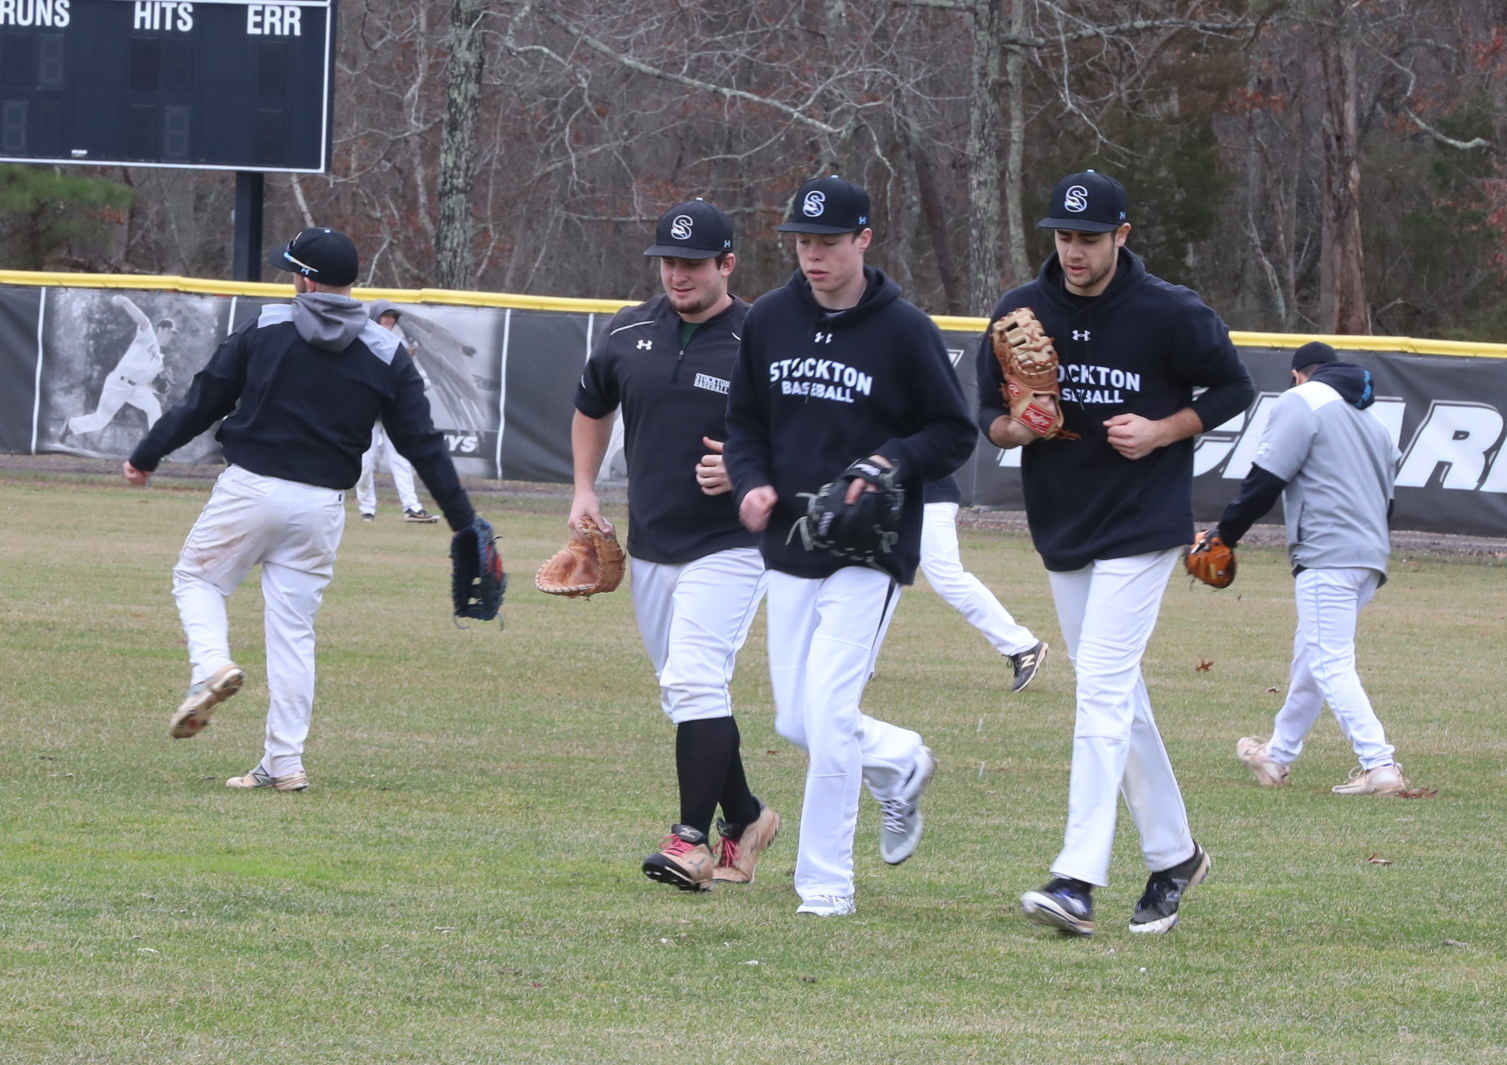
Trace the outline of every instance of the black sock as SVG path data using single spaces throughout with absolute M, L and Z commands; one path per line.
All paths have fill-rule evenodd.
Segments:
M 734 718 L 728 718 L 732 725 L 733 744 L 721 794 L 720 801 L 724 816 L 729 825 L 745 826 L 758 818 L 760 811 L 760 804 L 749 788 L 740 754 L 741 738 Z
M 737 728 L 731 716 L 685 722 L 676 727 L 676 763 L 681 805 L 680 823 L 709 834 L 713 816 L 724 788 L 730 761 L 736 754 L 738 743 Z

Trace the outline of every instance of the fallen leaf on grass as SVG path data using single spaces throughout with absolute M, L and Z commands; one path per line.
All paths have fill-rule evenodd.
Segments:
M 1196 668 L 1196 671 L 1209 671 L 1214 663 L 1213 660 L 1204 660 L 1200 658 L 1199 664 Z
M 1393 864 L 1391 859 L 1384 858 L 1373 852 L 1365 861 L 1370 864 L 1387 865 Z
M 1279 692 L 1279 688 L 1276 686 L 1270 686 L 1266 688 L 1266 692 L 1274 694 Z

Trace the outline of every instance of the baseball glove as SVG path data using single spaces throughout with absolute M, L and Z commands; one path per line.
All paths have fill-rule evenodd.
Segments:
M 792 526 L 791 535 L 799 531 L 807 550 L 822 551 L 863 564 L 870 564 L 893 551 L 898 540 L 905 494 L 903 487 L 896 482 L 895 471 L 864 458 L 851 463 L 837 479 L 824 485 L 815 493 L 800 493 L 807 501 L 807 512 Z M 857 479 L 875 487 L 876 491 L 862 491 L 852 504 L 845 502 L 849 487 Z
M 470 525 L 456 532 L 452 538 L 450 550 L 452 566 L 452 597 L 455 616 L 488 621 L 497 616 L 505 595 L 507 580 L 496 544 L 497 537 L 491 525 L 483 518 L 476 516 Z
M 624 575 L 625 555 L 612 530 L 603 530 L 588 516 L 582 516 L 565 545 L 542 564 L 536 572 L 535 583 L 538 589 L 549 594 L 576 597 L 614 591 Z
M 1002 394 L 1012 419 L 1019 421 L 1039 437 L 1049 439 L 1060 434 L 1063 424 L 1058 377 L 1058 357 L 1051 338 L 1044 333 L 1041 323 L 1029 308 L 1021 307 L 1007 313 L 994 323 L 991 336 L 993 349 L 1003 375 Z
M 1214 588 L 1227 588 L 1236 577 L 1236 561 L 1233 548 L 1225 544 L 1215 530 L 1206 530 L 1197 534 L 1184 559 L 1186 571 L 1192 576 Z

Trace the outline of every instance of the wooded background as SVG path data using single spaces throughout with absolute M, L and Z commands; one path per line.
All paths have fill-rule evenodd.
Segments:
M 750 298 L 784 281 L 794 260 L 773 232 L 799 182 L 833 170 L 868 187 L 875 202 L 875 263 L 896 276 L 914 302 L 933 314 L 986 315 L 1001 290 L 1030 278 L 1051 245 L 1034 224 L 1057 177 L 1090 166 L 1116 175 L 1131 192 L 1132 245 L 1159 275 L 1197 288 L 1236 330 L 1387 334 L 1490 341 L 1507 340 L 1507 158 L 1507 6 L 1500 0 L 1295 0 L 1284 2 L 1081 0 L 340 0 L 333 165 L 328 175 L 267 175 L 266 241 L 273 247 L 307 223 L 349 230 L 363 251 L 362 285 L 641 299 L 657 291 L 657 276 L 642 254 L 661 211 L 696 194 L 726 209 L 738 228 L 736 292 Z M 11 165 L 0 167 L 0 253 L 11 268 L 230 276 L 234 176 L 223 172 Z

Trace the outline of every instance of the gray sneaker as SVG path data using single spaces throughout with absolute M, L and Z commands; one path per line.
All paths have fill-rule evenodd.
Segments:
M 245 677 L 244 670 L 230 662 L 205 680 L 191 686 L 182 702 L 171 718 L 169 731 L 172 738 L 193 738 L 208 724 L 216 706 L 238 692 L 244 682 Z
M 888 864 L 897 865 L 908 859 L 918 847 L 923 829 L 923 820 L 920 808 L 921 797 L 936 768 L 936 762 L 929 747 L 922 746 L 910 776 L 895 797 L 880 801 L 882 820 L 880 838 L 881 857 Z

